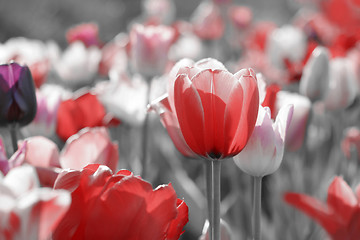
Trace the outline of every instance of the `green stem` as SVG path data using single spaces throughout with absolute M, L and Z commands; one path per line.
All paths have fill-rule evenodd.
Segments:
M 147 168 L 148 160 L 147 162 L 148 156 L 148 138 L 149 118 L 149 114 L 146 110 L 144 122 L 142 128 L 142 133 L 141 138 L 142 136 L 142 142 L 141 149 L 142 154 L 141 158 L 142 172 L 141 174 L 142 178 L 146 179 L 147 175 Z M 150 99 L 151 82 L 148 78 L 146 81 L 148 86 L 146 94 L 146 108 L 149 103 Z
M 261 193 L 262 177 L 254 177 L 254 196 L 253 215 L 253 239 L 256 240 L 260 240 L 261 238 Z
M 206 178 L 207 196 L 208 212 L 209 226 L 210 224 L 209 230 L 209 234 L 210 240 L 220 240 L 220 196 L 221 198 L 220 185 L 221 161 L 217 160 L 210 160 L 212 161 L 207 160 L 206 165 Z
M 9 129 L 11 137 L 12 145 L 14 153 L 18 150 L 17 139 L 17 124 L 15 123 L 13 123 L 9 125 Z

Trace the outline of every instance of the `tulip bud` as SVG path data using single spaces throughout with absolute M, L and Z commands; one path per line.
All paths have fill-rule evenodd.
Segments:
M 174 33 L 173 29 L 165 26 L 146 26 L 135 24 L 130 33 L 130 39 L 131 53 L 132 65 L 135 71 L 141 74 L 146 77 L 153 77 L 157 75 L 162 75 L 165 69 L 168 62 L 168 52 L 171 45 L 174 37 Z
M 12 123 L 17 123 L 21 126 L 24 126 L 30 123 L 34 118 L 36 114 L 37 107 L 34 83 L 29 69 L 27 66 L 22 66 L 14 62 L 13 63 L 0 65 L 0 126 L 5 126 Z
M 310 99 L 314 101 L 323 98 L 326 92 L 325 92 L 328 86 L 329 78 L 329 54 L 327 49 L 323 47 L 318 47 L 314 49 L 310 58 L 306 64 L 300 81 L 300 93 L 306 96 Z
M 238 155 L 234 156 L 234 160 L 237 166 L 245 172 L 253 176 L 260 177 L 271 174 L 278 169 L 282 161 L 284 150 L 285 140 L 287 129 L 291 121 L 293 110 L 293 105 L 288 105 L 281 108 L 277 116 L 275 123 L 272 122 L 269 108 L 265 108 L 260 106 L 257 121 L 253 132 L 246 146 Z

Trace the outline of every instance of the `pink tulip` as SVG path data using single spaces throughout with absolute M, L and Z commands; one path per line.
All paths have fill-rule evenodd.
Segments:
M 311 56 L 305 66 L 303 72 L 300 82 L 300 90 L 299 88 L 300 93 L 308 97 L 313 101 L 321 99 L 326 96 L 326 89 L 328 88 L 329 78 L 329 58 L 330 58 L 328 50 L 324 47 L 320 47 L 315 48 Z
M 69 208 L 71 201 L 71 197 L 69 191 L 59 190 L 53 190 L 49 188 L 40 188 L 36 174 L 35 169 L 29 166 L 23 166 L 12 169 L 5 177 L 0 176 L 0 203 L 0 239 L 12 239 L 16 240 L 25 239 L 36 240 L 34 239 L 44 240 L 49 239 L 59 223 Z
M 26 162 L 34 166 L 41 167 L 60 167 L 59 156 L 59 150 L 56 144 L 50 140 L 42 136 L 37 136 L 26 139 L 27 146 L 26 144 L 25 158 L 25 162 Z
M 89 164 L 95 163 L 107 165 L 111 170 L 116 171 L 119 157 L 117 144 L 111 142 L 109 134 L 105 128 L 85 128 L 77 134 L 73 136 L 66 141 L 65 145 L 60 153 L 56 145 L 51 140 L 41 136 L 30 137 L 24 141 L 27 144 L 22 151 L 24 155 L 23 160 L 19 165 L 25 162 L 35 166 L 42 185 L 48 186 L 52 187 L 58 174 L 61 170 L 61 168 L 68 168 L 78 170 Z M 18 163 L 21 160 L 17 160 Z
M 102 44 L 100 43 L 98 30 L 99 32 L 98 25 L 95 23 L 83 23 L 69 29 L 66 33 L 66 38 L 69 44 L 74 43 L 72 42 L 80 41 L 87 47 L 94 46 L 101 47 Z
M 279 109 L 285 105 L 292 104 L 294 107 L 292 119 L 290 124 L 288 128 L 286 140 L 286 146 L 288 150 L 295 151 L 299 149 L 302 145 L 304 140 L 308 121 L 311 108 L 311 103 L 308 98 L 298 94 L 284 91 L 278 91 L 275 104 L 275 112 L 278 112 Z
M 172 45 L 175 34 L 172 28 L 160 25 L 158 26 L 147 26 L 135 24 L 132 29 L 130 33 L 130 43 L 131 51 L 130 53 L 132 65 L 135 71 L 141 74 L 146 77 L 150 78 L 164 73 L 166 66 L 168 62 L 168 52 L 171 45 Z
M 259 95 L 255 73 L 250 69 L 243 69 L 234 74 L 229 73 L 221 63 L 214 59 L 204 59 L 195 63 L 190 60 L 185 59 L 178 62 L 170 72 L 168 95 L 153 102 L 152 107 L 160 114 L 162 123 L 167 129 L 169 134 L 178 150 L 183 154 L 187 156 L 199 156 L 216 159 L 229 157 L 237 154 L 243 149 L 251 134 L 255 125 L 259 103 Z
M 281 164 L 284 152 L 285 141 L 287 130 L 290 124 L 293 112 L 293 105 L 288 105 L 281 108 L 278 113 L 274 123 L 271 119 L 270 109 L 260 106 L 257 121 L 253 132 L 245 148 L 237 155 L 233 158 L 237 166 L 246 173 L 253 176 L 260 177 L 271 174 L 277 170 Z
M 249 27 L 253 19 L 253 13 L 251 9 L 251 8 L 244 6 L 234 6 L 230 8 L 229 14 L 233 25 L 240 31 L 245 29 Z
M 221 16 L 220 9 L 216 5 L 212 3 L 207 1 L 203 1 L 197 8 L 193 14 L 191 22 L 192 22 L 195 34 L 200 38 L 206 40 L 212 40 L 221 38 L 223 35 L 225 27 L 224 21 Z
M 111 142 L 110 136 L 106 128 L 93 128 L 89 129 L 85 129 L 81 131 L 77 134 L 69 138 L 61 152 L 60 163 L 62 168 L 69 168 L 77 170 L 80 170 L 89 164 L 95 163 L 105 165 L 109 167 L 112 171 L 116 171 L 117 169 L 118 160 L 119 156 L 117 144 Z

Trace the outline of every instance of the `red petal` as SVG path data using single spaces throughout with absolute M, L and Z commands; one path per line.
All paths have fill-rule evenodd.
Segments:
M 188 77 L 185 75 L 179 75 L 175 81 L 174 92 L 174 100 L 175 106 L 180 128 L 186 142 L 189 147 L 196 153 L 203 156 L 206 156 L 206 149 L 204 143 L 204 130 L 204 111 L 201 102 L 200 96 Z
M 242 108 L 243 96 L 243 90 L 239 81 L 233 88 L 230 92 L 228 101 L 225 112 L 224 123 L 225 146 L 224 151 L 224 157 L 237 154 L 239 152 L 234 152 L 235 149 L 233 148 L 232 144 L 237 133 L 238 128 L 241 117 Z
M 328 193 L 327 202 L 328 206 L 333 208 L 336 213 L 344 222 L 347 225 L 351 218 L 353 214 L 357 209 L 358 202 L 356 196 L 352 190 L 344 180 L 340 177 L 335 177 L 328 189 Z
M 216 157 L 220 157 L 224 152 L 224 118 L 225 110 L 229 97 L 229 92 L 237 81 L 235 77 L 227 71 L 219 70 L 212 71 L 212 70 L 207 69 L 194 76 L 192 80 L 194 85 L 198 91 L 204 111 L 205 136 L 204 136 L 207 153 Z
M 254 72 L 251 69 L 247 70 L 242 69 L 234 76 L 239 78 L 239 81 L 242 86 L 243 90 L 243 99 L 241 113 L 241 117 L 235 137 L 229 152 L 240 152 L 245 146 L 252 133 L 253 129 L 254 129 L 258 113 L 259 103 L 259 93 Z
M 284 200 L 289 204 L 304 212 L 307 215 L 312 218 L 316 221 L 331 235 L 335 233 L 340 229 L 344 227 L 339 221 L 336 214 L 323 203 L 316 199 L 309 196 L 303 194 L 293 193 L 286 193 L 284 196 Z
M 188 207 L 184 201 L 180 199 L 177 199 L 177 208 L 178 212 L 176 218 L 171 223 L 167 232 L 167 235 L 166 240 L 175 240 L 179 239 L 180 235 L 183 233 L 183 229 L 186 224 L 187 224 L 188 220 Z

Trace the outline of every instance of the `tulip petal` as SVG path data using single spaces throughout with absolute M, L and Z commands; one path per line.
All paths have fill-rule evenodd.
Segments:
M 256 121 L 258 113 L 259 103 L 259 92 L 257 86 L 256 77 L 253 70 L 245 70 L 243 69 L 236 73 L 235 77 L 239 78 L 240 83 L 243 89 L 244 96 L 242 102 L 241 117 L 236 134 L 232 143 L 231 148 L 231 152 L 239 152 L 243 149 L 251 134 L 255 126 Z
M 102 164 L 108 166 L 114 173 L 117 169 L 118 159 L 119 157 L 117 144 L 112 143 L 108 131 L 103 127 L 98 127 L 100 128 L 85 129 L 68 139 L 65 146 L 61 152 L 60 161 L 62 167 L 80 170 L 89 164 Z
M 236 154 L 239 152 L 233 152 L 233 147 L 232 145 L 238 129 L 242 111 L 243 104 L 241 104 L 243 100 L 243 89 L 240 83 L 237 81 L 230 93 L 227 105 L 225 110 L 224 117 L 224 141 L 225 139 L 224 146 L 224 151 L 223 155 L 225 156 L 231 153 Z
M 15 212 L 19 215 L 22 220 L 21 224 L 23 231 L 21 231 L 20 239 L 34 239 L 45 240 L 49 238 L 68 209 L 71 202 L 70 192 L 62 190 L 53 190 L 49 188 L 42 188 L 40 189 L 36 189 L 19 200 Z
M 219 61 L 215 59 L 211 58 L 205 58 L 195 63 L 194 67 L 197 67 L 201 69 L 221 70 L 223 70 L 227 71 L 227 70 L 223 64 Z
M 350 220 L 353 214 L 358 203 L 357 204 L 357 199 L 351 188 L 348 185 L 341 177 L 335 177 L 329 187 L 328 190 L 327 204 L 332 208 L 334 209 L 334 210 L 344 222 L 344 224 L 347 224 Z
M 183 228 L 186 224 L 188 221 L 188 207 L 185 202 L 184 200 L 178 199 L 177 200 L 177 204 L 176 202 L 178 212 L 176 218 L 171 223 L 167 231 L 167 233 L 166 240 L 177 240 L 183 232 Z
M 307 215 L 312 218 L 316 221 L 330 234 L 335 233 L 339 228 L 340 223 L 334 212 L 330 209 L 322 202 L 312 197 L 303 194 L 293 193 L 286 193 L 284 196 L 284 200 L 289 204 L 304 212 Z
M 11 189 L 15 196 L 19 196 L 23 194 L 23 193 L 31 190 L 39 186 L 39 183 L 37 175 L 34 168 L 28 165 L 22 165 L 24 166 L 17 167 L 12 169 L 6 176 L 3 181 L 3 184 L 7 186 L 10 190 Z
M 202 71 L 193 77 L 192 81 L 199 94 L 204 112 L 204 128 L 206 129 L 204 138 L 207 153 L 218 159 L 224 151 L 224 116 L 226 105 L 229 98 L 229 94 L 236 80 L 233 75 L 226 71 L 218 70 L 213 71 L 208 69 Z
M 56 144 L 50 140 L 44 137 L 40 136 L 36 136 L 27 139 L 27 144 L 26 148 L 25 161 L 26 162 L 34 166 L 41 167 L 60 167 L 59 158 L 59 152 L 58 148 Z
M 192 84 L 189 78 L 185 75 L 179 75 L 175 81 L 174 92 L 175 107 L 181 131 L 188 146 L 196 153 L 203 156 L 206 154 L 205 144 L 204 137 L 204 112 L 203 108 L 201 104 L 201 99 L 196 89 Z

